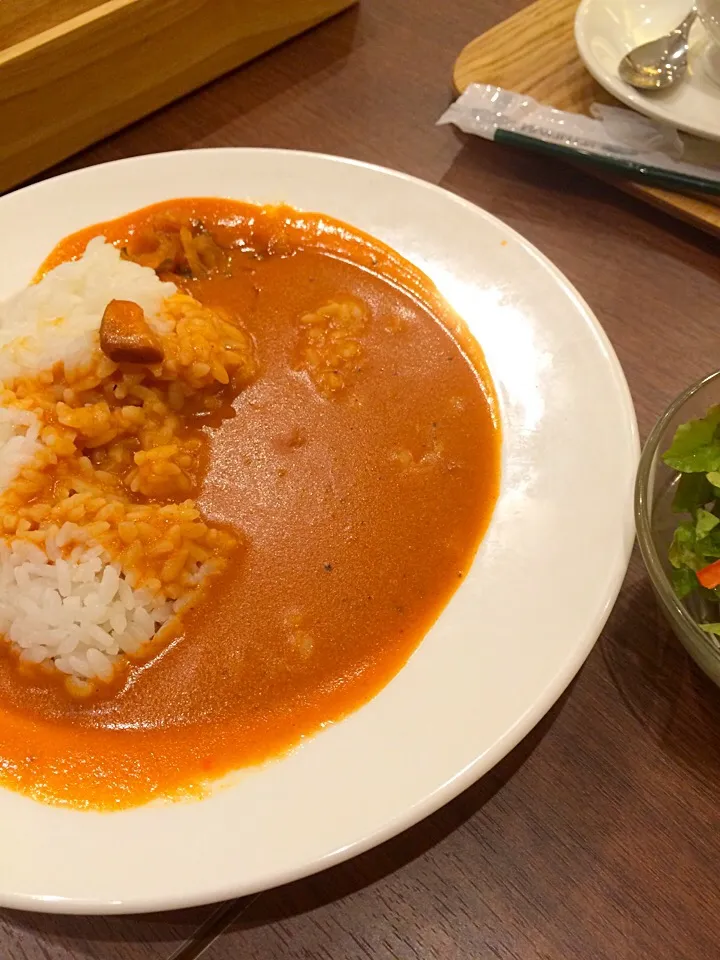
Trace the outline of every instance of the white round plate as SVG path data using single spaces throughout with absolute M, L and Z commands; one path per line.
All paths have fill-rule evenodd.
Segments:
M 609 92 L 623 103 L 643 114 L 679 129 L 707 139 L 720 140 L 720 85 L 708 74 L 706 34 L 701 24 L 697 21 L 691 30 L 688 74 L 682 82 L 667 90 L 645 93 L 634 89 L 621 80 L 618 73 L 619 61 L 634 47 L 666 34 L 680 23 L 690 10 L 690 0 L 582 0 L 575 18 L 575 39 L 580 56 L 589 72 Z
M 500 221 L 453 194 L 400 173 L 334 157 L 280 150 L 226 149 L 165 153 L 97 166 L 34 185 L 0 199 L 0 298 L 26 284 L 53 244 L 72 231 L 158 201 L 182 196 L 221 195 L 261 202 L 286 201 L 301 209 L 326 212 L 377 236 L 424 270 L 465 320 L 483 348 L 499 395 L 503 435 L 503 473 L 500 497 L 488 533 L 467 578 L 406 666 L 373 701 L 283 758 L 246 772 L 202 801 L 159 804 L 113 813 L 83 812 L 46 806 L 0 789 L 0 905 L 26 909 L 63 912 L 144 912 L 221 900 L 290 881 L 350 857 L 394 835 L 440 807 L 492 767 L 533 727 L 566 687 L 596 641 L 621 585 L 633 538 L 631 500 L 638 449 L 635 415 L 622 370 L 602 329 L 576 291 L 538 251 Z

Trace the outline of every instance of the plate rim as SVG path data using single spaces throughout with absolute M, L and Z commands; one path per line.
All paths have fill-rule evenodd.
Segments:
M 634 540 L 632 502 L 629 498 L 624 522 L 624 541 L 615 554 L 609 589 L 600 615 L 564 655 L 562 665 L 535 699 L 494 743 L 450 779 L 416 801 L 408 811 L 379 826 L 377 830 L 334 851 L 321 859 L 286 871 L 269 883 L 244 886 L 240 875 L 235 882 L 222 882 L 200 893 L 164 896 L 151 900 L 96 901 L 85 899 L 48 899 L 47 895 L 10 894 L 0 891 L 0 905 L 33 912 L 92 915 L 147 913 L 213 903 L 292 882 L 343 862 L 384 842 L 416 824 L 453 799 L 488 772 L 526 736 L 555 704 L 582 666 L 600 635 L 614 606 L 625 576 Z M 42 191 L 50 183 L 67 183 L 98 167 L 130 167 L 152 158 L 172 158 L 180 155 L 229 154 L 268 154 L 322 159 L 337 164 L 364 169 L 407 181 L 421 188 L 443 196 L 501 230 L 551 277 L 558 290 L 566 295 L 592 331 L 603 352 L 626 417 L 627 435 L 636 465 L 640 450 L 637 420 L 628 384 L 618 357 L 607 334 L 586 301 L 555 264 L 519 232 L 485 209 L 439 185 L 391 168 L 357 159 L 303 150 L 257 147 L 209 147 L 192 150 L 170 151 L 119 159 L 78 169 L 19 188 L 0 199 L 1 204 L 20 193 Z

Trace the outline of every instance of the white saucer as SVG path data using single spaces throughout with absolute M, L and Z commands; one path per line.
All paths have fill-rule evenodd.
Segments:
M 679 85 L 668 90 L 651 93 L 644 93 L 633 89 L 618 78 L 618 65 L 623 56 L 633 48 L 667 33 L 681 22 L 690 10 L 690 0 L 582 0 L 576 14 L 575 37 L 580 56 L 589 72 L 604 88 L 620 101 L 647 116 L 667 123 L 678 129 L 707 139 L 720 140 L 720 83 L 711 78 L 711 61 L 718 59 L 718 50 L 710 48 L 703 26 L 697 22 L 692 28 L 688 76 Z

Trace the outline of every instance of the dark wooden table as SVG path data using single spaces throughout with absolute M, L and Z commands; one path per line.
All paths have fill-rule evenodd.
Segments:
M 445 809 L 393 841 L 325 874 L 233 904 L 141 918 L 67 918 L 0 912 L 1 960 L 188 960 L 202 954 L 208 960 L 598 960 L 697 960 L 720 957 L 720 694 L 688 661 L 656 611 L 641 563 L 636 555 L 611 620 L 576 682 L 543 723 L 496 769 Z M 720 366 L 720 287 L 716 243 L 575 170 L 433 126 L 449 99 L 452 63 L 463 44 L 524 4 L 521 0 L 362 0 L 360 8 L 345 14 L 76 158 L 66 168 L 157 150 L 226 145 L 284 146 L 346 155 L 405 170 L 473 200 L 522 232 L 559 266 L 593 306 L 616 348 L 630 383 L 643 436 L 669 400 L 696 377 Z

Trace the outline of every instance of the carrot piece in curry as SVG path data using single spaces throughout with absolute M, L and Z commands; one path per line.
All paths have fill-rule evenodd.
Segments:
M 132 301 L 114 299 L 106 306 L 100 326 L 100 345 L 103 353 L 116 363 L 156 364 L 162 362 L 164 355 L 160 343 L 150 327 L 140 306 Z

